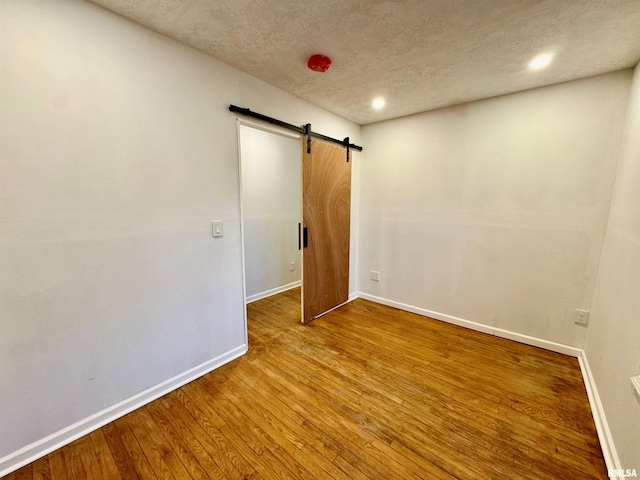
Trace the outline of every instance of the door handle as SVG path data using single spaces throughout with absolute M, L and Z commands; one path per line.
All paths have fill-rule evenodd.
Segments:
M 298 250 L 301 250 L 301 223 L 298 223 Z
M 308 229 L 309 228 L 305 227 L 303 229 L 303 248 L 307 248 L 308 246 Z

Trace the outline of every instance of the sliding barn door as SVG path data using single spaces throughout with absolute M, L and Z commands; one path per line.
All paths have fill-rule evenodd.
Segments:
M 303 323 L 309 322 L 320 315 L 348 301 L 349 277 L 350 211 L 351 189 L 351 162 L 346 162 L 346 149 L 337 145 L 313 140 L 311 146 L 311 154 L 307 153 L 306 138 L 303 138 L 303 226 L 306 230 L 303 234 L 306 240 L 303 244 L 303 282 L 302 287 Z

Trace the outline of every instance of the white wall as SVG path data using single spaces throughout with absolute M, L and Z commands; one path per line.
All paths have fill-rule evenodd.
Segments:
M 242 210 L 244 233 L 245 272 L 246 292 L 247 299 L 262 297 L 269 292 L 300 281 L 300 252 L 298 248 L 298 224 L 301 220 L 301 142 L 299 138 L 294 139 L 246 126 L 240 126 L 240 149 L 242 172 Z M 294 271 L 289 270 L 291 262 L 295 263 Z
M 640 134 L 640 65 L 635 70 L 613 200 L 601 260 L 586 348 L 586 353 L 620 460 L 622 468 L 640 470 L 640 397 L 634 393 L 629 377 L 640 374 Z
M 359 290 L 367 294 L 442 314 L 575 347 L 583 347 L 586 329 L 573 323 L 570 317 L 573 308 L 590 308 L 597 267 L 613 184 L 620 133 L 630 81 L 630 70 L 434 111 L 363 127 L 367 161 L 361 165 L 361 198 Z M 370 270 L 380 271 L 380 282 L 369 280 Z
M 198 52 L 81 0 L 21 0 L 1 3 L 0 161 L 0 458 L 28 444 L 200 364 L 242 347 L 245 342 L 236 120 L 227 108 L 231 102 L 300 125 L 311 121 L 314 129 L 330 136 L 360 138 L 359 127 L 252 78 Z M 224 238 L 211 238 L 211 220 L 224 220 Z

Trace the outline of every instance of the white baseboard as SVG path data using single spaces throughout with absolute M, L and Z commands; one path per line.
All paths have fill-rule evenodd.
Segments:
M 360 292 L 358 297 L 395 308 L 442 321 L 492 335 L 502 338 L 560 353 L 575 357 L 580 357 L 582 353 L 582 349 L 514 332 L 482 324 L 468 320 L 398 302 Z
M 589 364 L 585 351 L 578 358 L 594 421 L 606 465 L 609 470 L 613 469 L 618 470 L 622 468 L 606 418 L 605 414 L 591 370 Z
M 246 344 L 233 349 L 139 393 L 73 424 L 5 456 L 0 459 L 0 477 L 4 476 L 101 427 L 162 396 L 241 356 L 247 352 Z
M 246 297 L 246 304 L 251 303 L 286 291 L 291 289 L 296 288 L 301 286 L 301 281 L 298 281 L 285 285 Z

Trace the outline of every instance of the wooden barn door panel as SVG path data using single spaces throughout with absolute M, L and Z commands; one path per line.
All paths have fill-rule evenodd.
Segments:
M 307 153 L 306 138 L 303 138 L 303 226 L 306 227 L 307 245 L 303 250 L 303 323 L 307 323 L 322 314 L 348 301 L 349 277 L 350 211 L 351 189 L 351 162 L 346 162 L 346 149 L 337 145 L 312 140 L 311 154 Z

